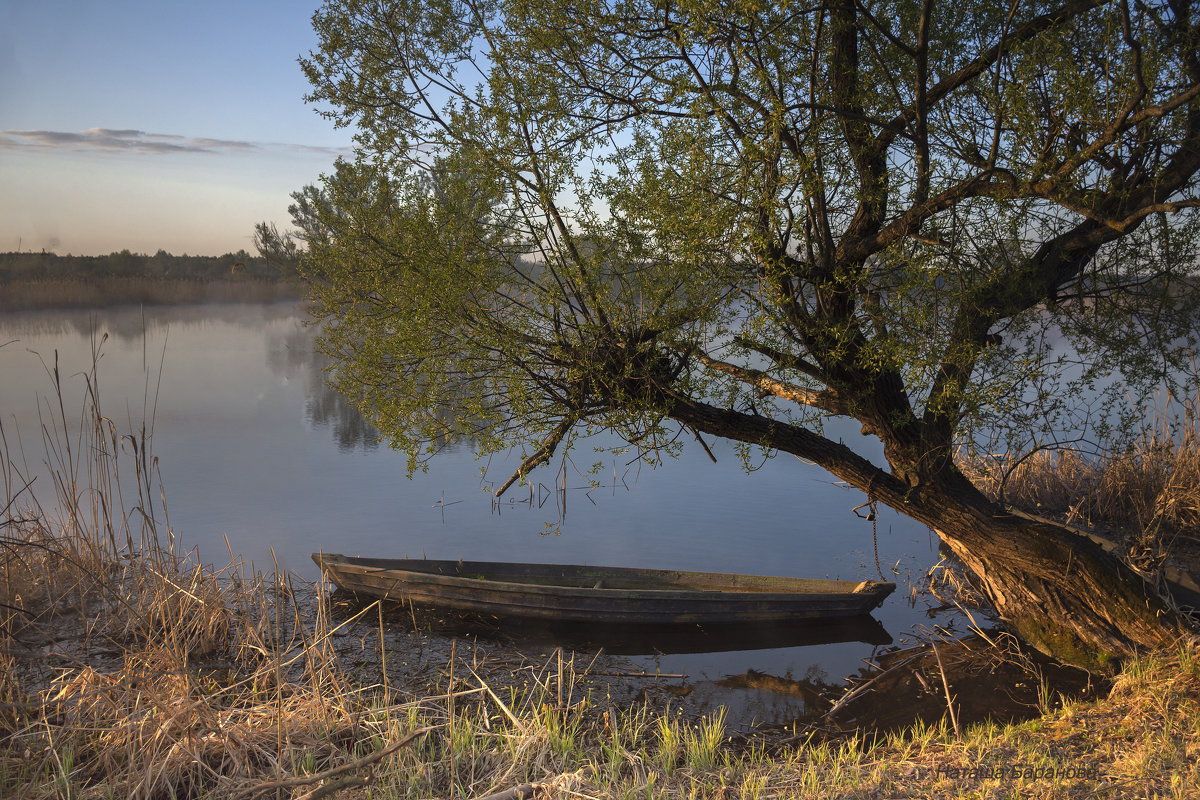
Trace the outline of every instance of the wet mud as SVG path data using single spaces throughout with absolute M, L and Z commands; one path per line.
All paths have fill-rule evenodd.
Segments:
M 532 626 L 395 604 L 381 615 L 374 611 L 338 632 L 339 652 L 362 675 L 380 670 L 379 643 L 382 630 L 389 684 L 417 693 L 444 689 L 451 658 L 457 675 L 476 676 L 493 687 L 520 691 L 564 670 L 577 692 L 620 708 L 644 702 L 654 710 L 698 718 L 722 711 L 730 734 L 778 742 L 880 735 L 920 722 L 964 727 L 987 720 L 1006 722 L 1034 718 L 1063 698 L 1097 697 L 1109 687 L 1083 671 L 1055 663 L 1019 644 L 1012 636 L 992 631 L 956 639 L 941 639 L 906 648 L 880 648 L 874 661 L 853 675 L 830 677 L 815 674 L 797 678 L 752 670 L 711 680 L 699 680 L 683 673 L 658 671 L 636 656 L 674 646 L 676 652 L 705 652 L 706 648 L 752 649 L 751 645 L 780 646 L 769 631 L 739 632 L 703 630 L 627 631 L 539 625 Z M 786 642 L 868 641 L 874 629 L 868 617 L 847 627 L 829 626 L 787 631 Z M 348 618 L 363 606 L 352 596 L 335 595 L 335 612 Z

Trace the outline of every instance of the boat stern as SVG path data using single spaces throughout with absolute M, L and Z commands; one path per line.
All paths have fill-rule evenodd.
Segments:
M 872 597 L 873 601 L 868 610 L 876 608 L 882 604 L 883 600 L 895 591 L 896 584 L 891 582 L 864 580 L 857 585 L 852 591 L 853 594 L 860 595 L 867 595 Z

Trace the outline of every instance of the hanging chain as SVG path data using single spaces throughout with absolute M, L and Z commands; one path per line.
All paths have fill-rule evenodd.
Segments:
M 878 548 L 877 525 L 877 501 L 872 497 L 868 496 L 868 501 L 852 509 L 853 513 L 860 518 L 866 519 L 872 523 L 872 530 L 874 550 L 874 559 L 877 572 L 881 580 L 886 580 L 882 572 L 879 560 Z M 863 508 L 870 509 L 865 517 L 858 512 Z
M 869 515 L 872 524 L 872 528 L 874 548 L 874 557 L 876 569 L 881 580 L 885 580 L 884 576 L 881 570 L 878 551 L 877 524 L 876 504 L 873 499 L 871 502 L 871 511 Z

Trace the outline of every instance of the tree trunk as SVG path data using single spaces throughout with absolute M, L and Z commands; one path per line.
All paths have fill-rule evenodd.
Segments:
M 1137 651 L 1173 645 L 1181 635 L 1194 630 L 1190 622 L 1174 609 L 1132 569 L 1087 538 L 1063 527 L 1010 514 L 989 500 L 950 464 L 934 475 L 908 475 L 907 481 L 884 471 L 845 446 L 798 427 L 677 397 L 670 415 L 699 431 L 774 448 L 812 461 L 900 513 L 929 525 L 975 574 L 1001 618 L 1022 639 L 1049 656 L 1092 672 L 1111 673 Z
M 1064 527 L 1002 513 L 980 514 L 981 507 L 954 492 L 950 503 L 925 498 L 938 521 L 928 520 L 940 537 L 973 572 L 1002 620 L 1025 642 L 1056 659 L 1097 673 L 1111 673 L 1138 650 L 1170 646 L 1192 626 L 1129 566 L 1092 541 Z

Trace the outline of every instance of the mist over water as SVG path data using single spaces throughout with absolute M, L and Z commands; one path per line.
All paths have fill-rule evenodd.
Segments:
M 867 499 L 816 467 L 782 454 L 748 475 L 732 448 L 720 441 L 708 442 L 719 462 L 714 464 L 693 444 L 681 459 L 653 467 L 623 455 L 595 453 L 588 442 L 534 474 L 535 488 L 513 487 L 497 505 L 490 494 L 520 463 L 519 453 L 481 463 L 466 445 L 450 449 L 409 480 L 406 455 L 390 450 L 360 414 L 322 383 L 323 359 L 311 349 L 315 332 L 300 305 L 284 303 L 0 314 L 0 362 L 0 416 L 12 455 L 32 477 L 45 461 L 40 427 L 58 412 L 51 376 L 56 360 L 65 385 L 66 419 L 76 425 L 95 348 L 101 409 L 123 430 L 137 430 L 145 420 L 159 464 L 168 520 L 180 546 L 219 566 L 228 562 L 227 546 L 262 570 L 278 564 L 310 580 L 318 575 L 308 555 L 317 550 L 369 556 L 603 564 L 853 579 L 877 578 L 872 525 L 850 511 Z M 883 574 L 899 588 L 874 615 L 899 642 L 927 624 L 962 624 L 956 615 L 927 617 L 925 601 L 909 602 L 910 580 L 919 582 L 938 558 L 936 539 L 927 529 L 880 507 L 877 525 L 878 560 Z M 762 651 L 659 657 L 661 669 L 722 676 L 748 668 L 799 677 L 815 669 L 835 679 L 856 671 L 873 649 L 862 642 Z M 48 483 L 38 479 L 33 487 L 43 505 L 53 501 Z M 588 491 L 590 467 L 599 460 L 602 487 Z M 853 426 L 842 437 L 856 449 L 867 443 Z

